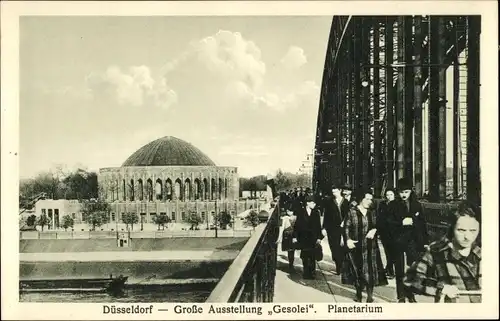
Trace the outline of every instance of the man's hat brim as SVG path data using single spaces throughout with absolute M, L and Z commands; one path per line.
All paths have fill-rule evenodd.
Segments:
M 404 190 L 411 190 L 413 187 L 413 183 L 409 180 L 403 178 L 398 181 L 397 189 L 401 191 Z

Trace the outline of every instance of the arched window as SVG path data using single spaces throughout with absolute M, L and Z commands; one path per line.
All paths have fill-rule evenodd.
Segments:
M 148 179 L 147 182 L 146 192 L 147 196 L 147 200 L 149 201 L 153 201 L 153 193 L 154 193 L 152 180 L 150 179 Z
M 134 201 L 135 198 L 134 181 L 135 180 L 131 179 L 129 185 L 129 199 L 130 201 Z
M 172 200 L 172 181 L 169 179 L 167 179 L 165 183 L 165 199 L 168 200 Z
M 222 199 L 223 193 L 223 186 L 224 188 L 223 179 L 221 178 L 219 178 L 218 187 L 218 198 L 221 199 Z
M 226 177 L 224 180 L 224 198 L 227 199 L 228 197 L 228 180 Z
M 111 202 L 114 202 L 115 200 L 119 200 L 118 191 L 119 193 L 119 185 L 118 181 L 114 178 L 110 181 L 109 186 L 109 191 L 111 195 Z
M 195 200 L 200 200 L 201 198 L 202 193 L 200 183 L 200 181 L 197 177 L 194 181 L 194 194 Z
M 182 200 L 183 198 L 181 186 L 182 184 L 180 179 L 177 179 L 175 182 L 175 195 L 176 199 Z
M 192 189 L 191 182 L 189 178 L 188 177 L 185 181 L 184 190 L 184 197 L 185 201 L 188 201 L 192 199 Z
M 123 194 L 122 195 L 123 201 L 126 201 L 126 181 L 127 180 L 123 179 L 122 192 Z
M 208 181 L 205 177 L 205 179 L 203 179 L 203 200 L 207 200 L 209 197 L 209 186 Z
M 138 186 L 137 188 L 139 200 L 142 201 L 144 200 L 144 190 L 143 181 L 144 180 L 140 179 L 138 181 Z
M 211 180 L 211 196 L 210 198 L 211 200 L 215 200 L 216 198 L 216 181 L 213 177 Z
M 162 180 L 158 178 L 156 181 L 155 188 L 155 196 L 156 200 L 162 200 L 163 192 Z

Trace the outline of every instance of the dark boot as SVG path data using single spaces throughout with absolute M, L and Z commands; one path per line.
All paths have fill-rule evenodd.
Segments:
M 304 257 L 302 260 L 303 266 L 303 278 L 306 279 L 310 279 L 309 259 L 308 257 Z
M 367 286 L 367 301 L 365 302 L 369 303 L 373 303 L 374 302 L 373 295 L 373 288 L 375 287 L 371 286 Z
M 408 288 L 407 287 L 403 287 L 403 291 L 405 296 L 408 300 L 409 303 L 417 303 L 414 293 Z
M 388 264 L 385 270 L 386 270 L 386 274 L 388 278 L 393 279 L 394 279 L 395 275 L 394 269 L 394 265 L 391 263 L 392 264 Z
M 294 267 L 294 260 L 295 254 L 294 256 L 295 252 L 293 251 L 288 251 L 288 258 L 289 268 L 290 272 L 293 272 L 295 270 Z
M 307 264 L 305 267 L 307 270 L 308 275 L 310 278 L 314 278 L 315 272 L 315 261 L 313 257 L 312 256 L 308 256 L 308 259 Z
M 356 302 L 362 302 L 362 289 L 360 287 L 356 287 L 356 296 L 354 300 Z
M 341 273 L 341 265 L 339 261 L 337 259 L 335 262 L 335 270 L 334 274 L 336 275 L 340 275 Z
M 311 259 L 310 262 L 310 274 L 312 279 L 315 279 L 316 277 L 316 263 L 314 259 Z

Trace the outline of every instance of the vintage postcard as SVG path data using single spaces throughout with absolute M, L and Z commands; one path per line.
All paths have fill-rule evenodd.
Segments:
M 2 203 L 2 319 L 70 320 L 75 319 L 253 319 L 498 318 L 498 138 L 498 21 L 496 1 L 447 1 L 215 2 L 60 2 L 2 2 Z

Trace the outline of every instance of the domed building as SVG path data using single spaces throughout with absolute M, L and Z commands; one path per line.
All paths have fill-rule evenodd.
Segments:
M 98 178 L 103 196 L 112 206 L 111 221 L 120 221 L 123 214 L 132 212 L 141 215 L 141 220 L 146 223 L 151 222 L 155 215 L 166 214 L 174 221 L 185 220 L 188 214 L 194 211 L 200 214 L 204 220 L 211 213 L 215 213 L 217 205 L 217 211 L 225 210 L 232 212 L 238 210 L 239 184 L 237 168 L 217 166 L 209 157 L 193 145 L 178 138 L 167 136 L 153 141 L 140 148 L 127 159 L 121 167 L 100 169 Z

